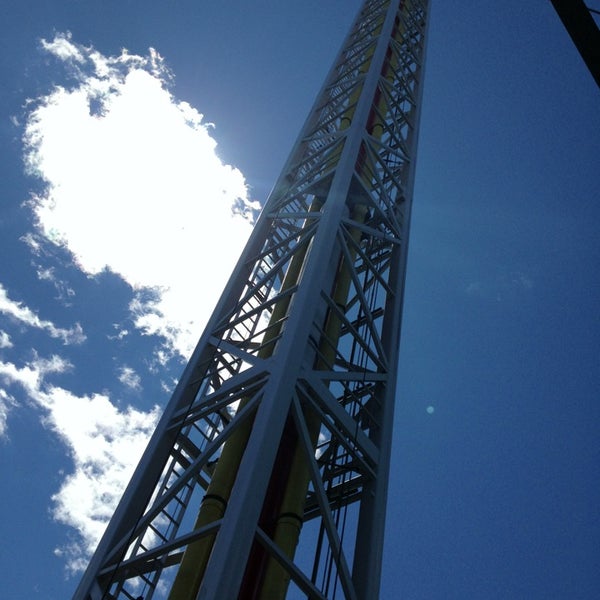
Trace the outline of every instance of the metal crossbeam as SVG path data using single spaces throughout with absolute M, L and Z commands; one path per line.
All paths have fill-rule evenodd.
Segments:
M 551 0 L 556 11 L 598 86 L 600 86 L 600 30 L 594 18 L 593 14 L 599 15 L 599 11 L 588 7 L 583 0 Z

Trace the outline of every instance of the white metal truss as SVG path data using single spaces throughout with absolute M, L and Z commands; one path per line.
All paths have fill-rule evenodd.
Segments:
M 372 600 L 378 597 L 402 304 L 420 102 L 428 0 L 366 0 L 362 6 L 239 261 L 75 595 L 76 600 L 175 598 L 230 599 L 279 598 L 267 585 L 284 575 L 283 597 Z M 183 596 L 169 591 L 190 554 L 203 543 L 209 548 L 195 584 Z M 302 530 L 295 553 L 279 542 L 279 525 Z M 286 512 L 288 495 L 301 509 Z M 206 517 L 209 504 L 218 516 Z

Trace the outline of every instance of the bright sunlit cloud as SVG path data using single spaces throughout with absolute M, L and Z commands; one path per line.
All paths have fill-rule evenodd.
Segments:
M 69 35 L 59 34 L 51 41 L 42 41 L 43 49 L 57 58 L 77 82 L 68 88 L 58 87 L 34 103 L 24 132 L 27 170 L 45 183 L 45 191 L 30 200 L 40 233 L 53 243 L 69 249 L 81 270 L 93 275 L 110 268 L 140 293 L 132 307 L 136 325 L 146 332 L 164 336 L 167 347 L 185 356 L 190 352 L 219 295 L 251 230 L 252 211 L 257 207 L 248 198 L 244 178 L 238 170 L 222 163 L 216 153 L 216 143 L 201 114 L 187 102 L 178 102 L 168 90 L 170 75 L 161 57 L 152 49 L 147 56 L 136 56 L 124 51 L 118 56 L 106 57 L 97 51 L 74 43 Z

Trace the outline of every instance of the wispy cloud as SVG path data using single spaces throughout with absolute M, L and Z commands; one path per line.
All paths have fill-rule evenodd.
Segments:
M 14 395 L 8 391 L 13 384 L 18 384 L 27 392 L 28 396 L 35 398 L 35 392 L 41 388 L 44 377 L 51 373 L 63 373 L 71 368 L 71 364 L 57 356 L 47 359 L 40 359 L 36 356 L 35 360 L 19 368 L 15 363 L 0 361 L 0 432 L 2 436 L 6 435 L 6 426 L 9 410 L 17 404 Z
M 9 394 L 6 390 L 0 387 L 0 440 L 6 436 L 7 428 L 7 422 L 9 410 L 14 406 L 15 406 L 16 402 L 13 396 Z
M 514 271 L 507 273 L 499 273 L 471 281 L 466 285 L 465 290 L 468 295 L 495 300 L 501 302 L 506 300 L 515 299 L 519 296 L 530 293 L 534 287 L 534 281 L 530 276 L 520 271 Z
M 122 366 L 119 370 L 119 381 L 125 386 L 131 389 L 136 391 L 141 390 L 141 377 L 130 367 L 126 366 Z
M 3 426 L 3 405 L 14 400 L 5 387 L 20 386 L 30 399 L 44 410 L 44 423 L 61 438 L 68 448 L 74 464 L 74 471 L 67 475 L 59 490 L 52 498 L 52 514 L 56 520 L 73 528 L 78 534 L 70 542 L 57 549 L 57 553 L 66 557 L 69 570 L 76 571 L 82 569 L 98 541 L 143 450 L 159 416 L 158 407 L 146 413 L 130 407 L 119 410 L 106 394 L 77 395 L 48 381 L 52 376 L 69 370 L 73 367 L 58 355 L 47 359 L 37 358 L 20 367 L 10 362 L 0 362 L 0 381 L 5 385 L 0 391 L 0 434 Z
M 57 297 L 64 305 L 68 305 L 73 297 L 75 296 L 75 292 L 72 287 L 58 277 L 57 277 L 55 268 L 51 267 L 43 267 L 39 265 L 35 265 L 37 275 L 39 280 L 48 282 L 53 285 L 57 293 Z
M 0 349 L 9 348 L 11 348 L 13 345 L 9 335 L 4 331 L 0 329 Z
M 222 163 L 216 153 L 216 143 L 202 115 L 186 102 L 177 101 L 167 89 L 171 76 L 159 54 L 151 49 L 146 57 L 124 52 L 117 56 L 103 56 L 99 51 L 73 43 L 69 34 L 59 34 L 51 41 L 44 41 L 41 45 L 71 71 L 76 83 L 69 88 L 59 87 L 33 104 L 25 129 L 26 162 L 30 173 L 44 182 L 46 191 L 30 199 L 39 232 L 48 240 L 69 249 L 82 270 L 93 275 L 110 268 L 140 293 L 131 307 L 137 325 L 142 331 L 163 336 L 169 348 L 185 356 L 190 352 L 219 295 L 251 229 L 252 212 L 257 206 L 249 200 L 244 178 L 238 170 Z
M 59 34 L 50 42 L 42 39 L 42 46 L 46 51 L 51 53 L 58 57 L 64 61 L 74 61 L 78 63 L 83 63 L 85 60 L 83 54 L 78 50 L 76 46 L 71 43 L 71 37 L 70 32 L 66 34 Z
M 81 344 L 86 338 L 81 327 L 78 323 L 69 329 L 60 328 L 50 321 L 41 319 L 35 312 L 20 302 L 14 301 L 10 299 L 4 286 L 0 282 L 0 312 L 10 317 L 27 326 L 43 330 L 51 336 L 62 340 L 64 344 Z M 2 340 L 0 338 L 0 345 Z

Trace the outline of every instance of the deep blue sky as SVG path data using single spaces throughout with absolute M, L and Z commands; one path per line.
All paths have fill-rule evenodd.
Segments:
M 451 3 L 433 0 L 408 273 L 382 592 L 382 599 L 596 598 L 600 587 L 600 455 L 598 436 L 600 429 L 600 236 L 600 93 L 547 0 Z M 30 250 L 18 239 L 31 229 L 31 217 L 21 204 L 41 184 L 23 174 L 21 138 L 26 99 L 44 94 L 64 77 L 40 51 L 39 40 L 69 30 L 75 42 L 93 46 L 107 56 L 124 48 L 143 55 L 151 45 L 161 53 L 175 76 L 172 92 L 214 122 L 219 156 L 242 171 L 258 200 L 268 193 L 360 1 L 251 2 L 101 2 L 25 1 L 0 5 L 0 132 L 1 140 L 0 283 L 17 299 L 64 326 L 79 320 L 89 340 L 77 350 L 85 377 L 68 380 L 69 389 L 81 394 L 108 388 L 105 365 L 124 356 L 142 363 L 144 339 L 134 339 L 127 348 L 109 345 L 105 333 L 113 322 L 125 319 L 129 289 L 111 276 L 90 280 L 58 256 L 63 276 L 77 292 L 67 315 L 32 271 Z M 77 580 L 64 578 L 64 562 L 52 550 L 67 543 L 69 528 L 51 521 L 51 498 L 72 466 L 67 450 L 42 423 L 39 409 L 13 390 L 18 404 L 9 412 L 6 437 L 0 441 L 0 469 L 4 492 L 0 557 L 4 598 L 58 600 L 70 596 Z M 32 332 L 15 335 L 9 360 L 50 352 L 47 336 Z M 126 399 L 140 409 L 167 401 L 158 381 L 145 381 L 146 396 Z M 16 327 L 0 313 L 0 330 Z M 173 377 L 182 368 L 172 360 Z

